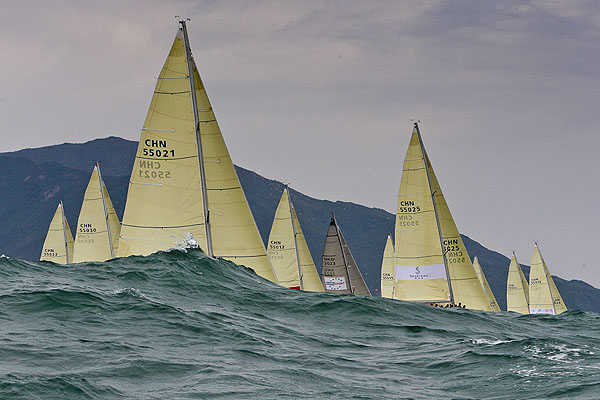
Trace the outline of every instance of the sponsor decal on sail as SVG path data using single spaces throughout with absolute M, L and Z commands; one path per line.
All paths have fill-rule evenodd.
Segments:
M 555 314 L 554 309 L 550 308 L 531 308 L 530 311 L 531 314 L 550 314 L 554 315 Z
M 345 277 L 324 277 L 325 285 L 327 290 L 347 290 L 347 286 Z
M 446 279 L 446 273 L 444 264 L 432 264 L 434 265 L 420 266 L 395 266 L 395 281 L 406 280 L 421 280 L 442 279 Z

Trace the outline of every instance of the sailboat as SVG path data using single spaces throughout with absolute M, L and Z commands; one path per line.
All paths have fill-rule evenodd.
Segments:
M 301 228 L 295 209 L 291 201 L 287 184 L 284 189 L 278 206 L 276 210 L 268 241 L 268 255 L 280 285 L 290 288 L 316 292 L 324 292 L 321 281 Z
M 222 135 L 205 89 L 192 56 L 185 21 L 179 21 L 180 26 L 168 56 L 159 75 L 148 113 L 142 129 L 138 148 L 131 176 L 123 219 L 118 253 L 120 257 L 132 255 L 145 255 L 161 250 L 167 250 L 194 241 L 211 257 L 217 256 L 251 268 L 260 276 L 276 282 L 275 275 Z
M 388 233 L 386 244 L 384 249 L 381 270 L 381 297 L 388 298 L 392 298 L 393 291 L 394 285 L 394 247 L 391 235 Z
M 101 175 L 99 164 L 95 163 L 84 197 L 79 216 L 77 227 L 73 252 L 73 262 L 104 261 L 116 257 L 120 230 L 120 223 Z
M 515 253 L 513 252 L 509 267 L 507 283 L 507 311 L 511 311 L 523 314 L 529 314 L 529 286 L 516 257 Z
M 498 305 L 494 295 L 491 289 L 480 264 L 479 263 L 477 256 L 474 256 L 473 267 L 479 281 L 483 288 L 484 293 L 492 311 L 497 312 L 501 311 Z
M 531 314 L 549 314 L 558 315 L 568 310 L 557 288 L 538 247 L 537 243 L 535 243 L 531 264 L 529 279 L 529 310 Z
M 50 223 L 48 231 L 42 248 L 42 252 L 40 257 L 40 261 L 51 261 L 60 264 L 68 264 L 72 263 L 73 253 L 73 237 L 64 212 L 63 202 L 61 201 L 58 205 L 54 215 Z
M 414 123 L 412 135 L 404 162 L 398 198 L 395 232 L 394 298 L 402 300 L 438 304 L 463 305 L 471 309 L 492 311 L 453 219 L 423 145 L 418 125 Z
M 343 293 L 349 293 L 367 296 L 372 296 L 365 282 L 354 258 L 333 215 L 332 216 L 326 238 L 322 262 L 321 278 L 326 292 Z

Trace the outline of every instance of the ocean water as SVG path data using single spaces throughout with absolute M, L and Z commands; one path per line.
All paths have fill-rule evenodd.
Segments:
M 209 259 L 198 248 L 160 253 L 146 257 L 131 257 L 103 263 L 85 263 L 66 266 L 0 257 L 0 398 L 47 399 L 184 399 L 188 398 L 275 399 L 520 398 L 600 398 L 600 314 L 572 311 L 559 316 L 535 316 L 440 309 L 385 299 L 345 295 L 307 293 L 281 288 L 228 261 Z

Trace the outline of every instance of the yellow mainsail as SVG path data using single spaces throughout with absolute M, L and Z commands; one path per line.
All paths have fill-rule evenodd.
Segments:
M 283 192 L 278 206 L 276 210 L 268 242 L 268 254 L 276 276 L 280 284 L 289 288 L 320 292 L 324 291 L 322 284 L 306 242 L 286 185 Z
M 417 123 L 415 123 L 402 171 L 402 177 L 398 197 L 398 206 L 396 218 L 395 269 L 394 298 L 403 300 L 436 303 L 452 303 L 465 305 L 467 308 L 491 311 L 490 305 L 485 295 L 453 219 L 423 145 Z
M 185 21 L 180 21 L 180 28 L 159 76 L 142 132 L 130 181 L 119 246 L 119 256 L 144 255 L 178 246 L 187 241 L 192 236 L 207 254 L 221 257 L 252 268 L 256 273 L 272 281 L 276 279 L 245 196 L 190 50 Z
M 529 279 L 529 301 L 530 299 L 529 309 L 531 314 L 552 314 L 557 315 L 567 311 L 565 304 L 550 274 L 536 242 L 531 263 L 531 267 Z
M 104 261 L 116 257 L 120 230 L 120 224 L 107 190 L 101 176 L 99 165 L 96 162 L 84 195 L 77 226 L 73 254 L 73 262 L 98 261 Z
M 62 200 L 58 205 L 49 227 L 42 249 L 40 260 L 43 261 L 51 261 L 60 264 L 68 264 L 72 263 L 73 251 L 73 237 L 64 212 L 64 208 Z
M 384 249 L 381 270 L 381 297 L 388 298 L 392 298 L 393 291 L 394 285 L 394 247 L 391 236 L 392 235 L 388 234 L 386 244 Z
M 513 251 L 513 255 L 509 267 L 507 283 L 507 311 L 511 311 L 523 314 L 529 314 L 529 286 L 515 255 Z
M 483 288 L 484 293 L 492 311 L 497 312 L 501 311 L 498 305 L 494 295 L 491 289 L 480 264 L 479 263 L 477 256 L 474 256 L 473 267 L 479 281 Z

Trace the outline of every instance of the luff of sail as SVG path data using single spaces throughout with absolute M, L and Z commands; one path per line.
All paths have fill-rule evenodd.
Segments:
M 395 260 L 394 247 L 391 236 L 392 235 L 388 234 L 384 250 L 383 255 L 381 270 L 381 297 L 388 298 L 392 298 L 394 285 L 394 258 Z
M 321 292 L 323 291 L 323 287 L 307 245 L 294 208 L 289 195 L 287 186 L 283 192 L 275 214 L 269 237 L 267 251 L 277 278 L 280 285 L 290 288 Z
M 351 293 L 361 295 L 372 296 L 353 257 L 340 229 L 336 222 L 334 216 L 332 216 L 326 239 L 323 256 L 321 273 L 321 277 L 323 281 L 323 286 L 326 292 L 345 293 Z
M 476 255 L 473 262 L 473 267 L 475 271 L 477 277 L 484 291 L 487 300 L 490 306 L 491 311 L 497 312 L 501 311 L 498 305 L 494 295 L 491 289 L 480 264 Z
M 510 262 L 507 281 L 507 311 L 511 311 L 523 314 L 529 314 L 529 286 L 520 266 L 514 253 Z
M 72 263 L 73 251 L 73 239 L 71 231 L 64 212 L 64 208 L 62 200 L 58 205 L 54 215 L 50 223 L 48 231 L 41 251 L 40 261 L 51 261 L 60 264 L 68 264 Z
M 73 262 L 98 261 L 104 261 L 116 257 L 120 230 L 120 224 L 109 195 L 101 175 L 99 165 L 95 164 L 87 187 L 84 196 L 78 220 L 73 253 Z
M 272 281 L 276 279 L 219 127 L 187 42 L 185 21 L 180 21 L 181 25 L 158 80 L 143 128 L 130 181 L 119 247 L 119 256 L 138 254 L 144 255 L 174 247 L 186 242 L 190 233 L 204 251 L 252 268 L 256 273 Z
M 565 304 L 549 272 L 546 264 L 536 243 L 534 247 L 534 251 L 532 257 L 529 281 L 529 298 L 530 302 L 529 307 L 531 314 L 552 314 L 557 315 L 567 311 Z

